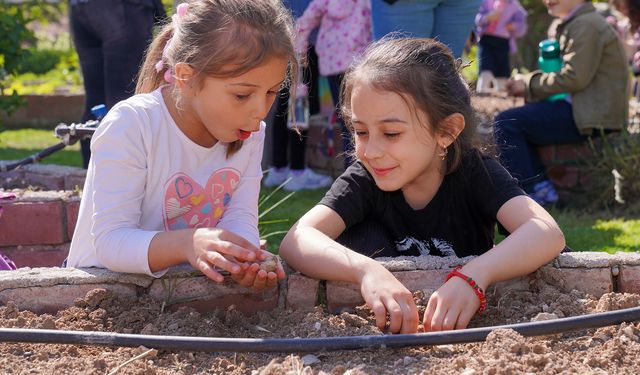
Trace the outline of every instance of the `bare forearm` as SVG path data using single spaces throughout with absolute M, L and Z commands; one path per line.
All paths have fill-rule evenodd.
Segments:
M 367 270 L 377 267 L 382 267 L 379 263 L 372 259 L 349 249 L 339 244 L 318 230 L 312 227 L 294 227 L 283 240 L 280 249 L 280 254 L 287 263 L 300 272 L 315 279 L 342 281 L 359 283 L 362 277 Z
M 185 247 L 192 243 L 195 229 L 182 230 L 158 233 L 153 239 L 149 246 L 148 257 L 149 267 L 152 272 L 156 272 L 178 264 L 188 262 L 185 253 Z
M 549 222 L 539 218 L 529 220 L 491 250 L 468 263 L 463 269 L 471 274 L 476 276 L 480 285 L 485 288 L 493 283 L 528 274 L 554 259 L 565 246 L 565 240 L 563 234 L 554 222 Z

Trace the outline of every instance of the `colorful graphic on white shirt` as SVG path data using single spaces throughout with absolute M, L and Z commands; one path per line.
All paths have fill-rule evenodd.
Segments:
M 236 170 L 229 167 L 215 171 L 209 178 L 204 188 L 190 177 L 183 173 L 177 173 L 170 177 L 165 187 L 166 191 L 163 203 L 163 216 L 165 230 L 176 230 L 190 228 L 215 227 L 229 204 L 240 179 L 240 173 Z

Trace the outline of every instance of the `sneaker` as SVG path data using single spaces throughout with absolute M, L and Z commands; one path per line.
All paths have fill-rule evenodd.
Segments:
M 267 176 L 263 181 L 263 185 L 268 188 L 275 187 L 280 185 L 289 177 L 290 173 L 290 169 L 287 167 L 275 168 L 277 167 L 271 167 L 268 172 Z
M 546 180 L 536 184 L 533 188 L 534 192 L 530 195 L 536 202 L 542 206 L 549 204 L 553 204 L 557 202 L 559 198 L 556 190 L 551 181 Z
M 305 169 L 300 171 L 296 170 L 291 170 L 290 176 L 291 178 L 289 182 L 283 186 L 283 190 L 290 191 L 311 190 L 325 188 L 331 185 L 333 181 L 331 177 L 317 173 L 306 167 Z

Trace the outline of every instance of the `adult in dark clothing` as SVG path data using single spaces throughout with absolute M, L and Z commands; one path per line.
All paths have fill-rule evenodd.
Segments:
M 136 86 L 136 77 L 148 45 L 152 38 L 153 24 L 167 17 L 160 0 L 70 0 L 70 24 L 74 43 L 78 54 L 83 77 L 85 94 L 85 108 L 81 121 L 84 122 L 94 118 L 91 112 L 92 107 L 103 103 L 109 109 L 118 102 L 132 96 Z M 82 140 L 81 147 L 84 168 L 88 167 L 90 156 L 89 140 Z

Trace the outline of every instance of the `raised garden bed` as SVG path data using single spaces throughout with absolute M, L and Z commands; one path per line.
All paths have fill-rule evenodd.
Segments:
M 0 273 L 0 327 L 111 332 L 152 335 L 265 338 L 297 338 L 366 335 L 381 335 L 368 309 L 359 305 L 355 288 L 337 283 L 324 284 L 294 273 L 274 291 L 256 293 L 230 284 L 218 285 L 187 269 L 176 269 L 160 281 L 145 276 L 113 274 L 105 270 L 24 269 Z M 637 373 L 640 369 L 637 359 L 640 354 L 640 323 L 624 323 L 616 326 L 578 331 L 543 337 L 525 338 L 511 330 L 493 331 L 483 343 L 430 346 L 396 350 L 386 349 L 288 354 L 177 352 L 140 347 L 128 348 L 50 344 L 0 343 L 0 371 L 7 373 L 91 373 L 162 374 L 224 373 L 237 374 L 333 374 L 462 373 L 466 374 L 535 373 Z M 581 253 L 561 255 L 556 261 L 530 276 L 502 283 L 489 290 L 489 306 L 487 312 L 472 319 L 471 327 L 490 326 L 564 317 L 640 306 L 640 254 L 621 254 Z M 441 277 L 452 266 L 465 260 L 419 257 L 384 262 L 411 289 L 422 313 L 430 292 L 442 283 Z M 248 315 L 247 306 L 276 297 L 276 306 Z M 46 301 L 57 301 L 57 308 L 42 309 Z M 221 290 L 226 290 L 227 306 L 213 304 L 224 300 Z M 174 290 L 167 287 L 169 281 L 176 283 Z

